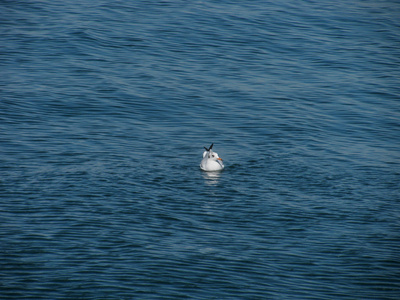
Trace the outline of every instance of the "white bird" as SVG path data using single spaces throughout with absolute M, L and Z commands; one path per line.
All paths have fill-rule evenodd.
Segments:
M 219 171 L 225 168 L 222 160 L 218 155 L 217 153 L 212 151 L 213 144 L 208 148 L 204 147 L 206 151 L 204 151 L 203 156 L 203 158 L 200 164 L 200 168 L 204 171 Z

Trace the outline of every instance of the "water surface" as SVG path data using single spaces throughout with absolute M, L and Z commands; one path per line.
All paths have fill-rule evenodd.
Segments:
M 398 299 L 400 294 L 400 204 L 399 200 L 400 156 L 399 26 L 400 6 L 396 1 L 284 1 L 269 1 L 160 1 L 81 1 L 77 3 L 69 1 L 5 1 L 1 4 L 0 69 L 0 297 L 7 299 Z M 220 173 L 205 173 L 198 168 L 204 148 L 212 143 L 227 167 Z

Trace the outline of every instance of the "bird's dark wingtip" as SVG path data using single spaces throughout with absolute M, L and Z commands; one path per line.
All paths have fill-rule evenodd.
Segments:
M 210 151 L 212 149 L 213 145 L 213 142 L 209 148 L 204 147 L 206 151 Z

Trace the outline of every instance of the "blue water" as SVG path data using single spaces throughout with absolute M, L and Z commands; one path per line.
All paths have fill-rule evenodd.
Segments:
M 316 1 L 199 1 L 1 1 L 0 9 L 0 299 L 400 299 L 400 3 L 394 0 Z M 203 150 L 211 144 L 224 160 L 225 170 L 220 173 L 204 173 L 199 168 Z

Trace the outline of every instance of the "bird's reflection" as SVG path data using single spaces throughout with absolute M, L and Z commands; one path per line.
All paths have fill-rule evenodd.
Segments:
M 219 181 L 221 174 L 221 172 L 219 171 L 215 171 L 217 172 L 202 172 L 203 178 L 205 179 L 205 183 L 209 185 L 216 185 L 220 182 Z

